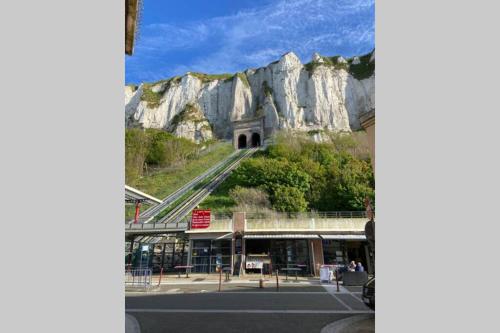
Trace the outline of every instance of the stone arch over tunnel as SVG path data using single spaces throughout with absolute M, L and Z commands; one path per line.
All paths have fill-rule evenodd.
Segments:
M 264 135 L 264 117 L 257 118 L 238 120 L 232 121 L 233 133 L 233 145 L 235 149 L 243 149 L 252 147 L 258 147 L 263 145 Z
M 251 147 L 260 147 L 261 143 L 261 138 L 259 133 L 253 133 L 251 137 Z
M 238 137 L 238 149 L 242 149 L 247 148 L 247 138 L 245 134 L 240 134 Z

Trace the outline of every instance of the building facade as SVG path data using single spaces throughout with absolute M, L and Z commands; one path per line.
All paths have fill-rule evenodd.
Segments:
M 300 274 L 307 276 L 318 276 L 321 265 L 326 264 L 346 265 L 351 261 L 361 262 L 369 274 L 373 271 L 373 258 L 364 234 L 364 228 L 367 220 L 365 212 L 336 212 L 315 214 L 307 213 L 290 216 L 286 214 L 276 214 L 272 216 L 262 216 L 237 212 L 232 216 L 212 218 L 209 228 L 201 229 L 189 229 L 174 236 L 145 236 L 134 241 L 136 254 L 129 252 L 129 256 L 134 256 L 134 267 L 147 265 L 157 272 L 163 267 L 164 272 L 173 271 L 176 265 L 193 265 L 191 272 L 208 274 L 217 272 L 219 265 L 234 275 L 261 274 L 270 274 L 279 269 L 290 268 L 299 269 Z M 143 246 L 149 244 L 145 252 Z

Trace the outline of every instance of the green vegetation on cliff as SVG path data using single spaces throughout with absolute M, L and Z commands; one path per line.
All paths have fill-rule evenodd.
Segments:
M 171 122 L 171 126 L 175 128 L 179 123 L 188 121 L 192 121 L 196 123 L 200 122 L 205 121 L 205 119 L 203 115 L 199 109 L 193 104 L 189 103 L 187 103 L 183 110 L 177 114 L 173 117 Z
M 141 96 L 141 101 L 146 101 L 149 108 L 157 108 L 160 104 L 161 99 L 166 90 L 170 88 L 172 84 L 178 84 L 181 80 L 181 76 L 176 76 L 166 80 L 161 80 L 156 82 L 150 83 L 144 83 L 142 86 L 143 92 Z M 153 91 L 153 87 L 156 87 L 155 91 Z
M 245 87 L 250 88 L 250 85 L 247 76 L 245 72 L 237 72 L 233 77 L 234 80 L 237 76 L 243 83 Z
M 212 142 L 199 145 L 183 138 L 178 138 L 167 132 L 154 129 L 134 129 L 126 129 L 125 138 L 125 180 L 127 185 L 133 186 L 146 193 L 162 198 L 166 196 L 234 151 L 230 142 Z
M 318 61 L 312 61 L 304 65 L 305 68 L 308 72 L 313 73 L 316 68 L 320 66 L 332 67 L 338 70 L 342 69 L 344 70 L 348 70 L 349 65 L 346 63 L 338 63 L 338 58 L 339 60 L 340 56 L 335 56 L 331 57 L 321 56 L 322 62 Z
M 245 194 L 240 193 L 237 198 L 233 192 L 235 188 L 255 189 L 264 193 L 269 200 L 271 208 L 276 211 L 291 212 L 297 212 L 309 210 L 321 211 L 364 210 L 364 198 L 369 197 L 373 202 L 374 198 L 374 177 L 368 157 L 360 139 L 361 133 L 345 134 L 324 133 L 331 139 L 327 142 L 321 143 L 314 142 L 305 135 L 282 133 L 275 138 L 275 143 L 265 151 L 243 162 L 219 188 L 200 205 L 205 208 L 211 208 L 215 211 L 230 211 L 237 208 Z M 253 207 L 257 210 L 268 208 L 260 206 L 256 203 Z
M 373 52 L 372 52 L 365 55 L 359 57 L 360 61 L 360 63 L 355 65 L 351 63 L 349 67 L 349 71 L 351 75 L 353 75 L 356 79 L 361 80 L 368 78 L 372 76 L 375 70 L 375 61 L 371 62 L 369 61 L 371 56 Z M 352 59 L 349 60 L 352 62 Z
M 348 58 L 346 63 L 338 63 L 339 56 L 325 57 L 327 56 L 321 56 L 322 62 L 318 61 L 312 61 L 304 65 L 305 69 L 311 74 L 315 71 L 314 70 L 320 66 L 324 66 L 334 68 L 338 70 L 342 69 L 347 71 L 354 77 L 358 80 L 362 80 L 370 77 L 374 74 L 375 68 L 375 61 L 371 62 L 369 61 L 374 51 L 359 57 L 361 63 L 357 64 L 352 64 L 354 58 Z
M 199 79 L 204 83 L 205 83 L 217 80 L 225 80 L 230 79 L 235 75 L 226 73 L 222 74 L 209 74 L 194 72 L 189 72 L 189 76 L 190 75 Z

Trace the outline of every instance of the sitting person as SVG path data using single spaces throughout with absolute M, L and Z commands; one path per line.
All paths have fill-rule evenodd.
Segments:
M 361 263 L 362 262 L 358 262 L 356 267 L 355 270 L 355 271 L 360 272 L 364 272 L 364 268 Z
M 355 261 L 351 261 L 349 265 L 348 266 L 348 270 L 349 272 L 353 272 L 355 271 L 357 266 L 356 265 Z

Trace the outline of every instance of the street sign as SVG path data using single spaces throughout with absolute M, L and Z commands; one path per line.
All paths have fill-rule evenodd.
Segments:
M 211 214 L 210 210 L 202 210 L 196 209 L 192 211 L 191 229 L 199 229 L 208 228 L 210 225 Z

